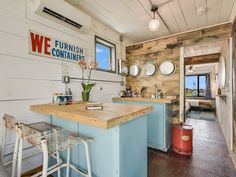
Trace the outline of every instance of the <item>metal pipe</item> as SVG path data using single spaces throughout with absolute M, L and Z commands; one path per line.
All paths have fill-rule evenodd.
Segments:
M 92 81 L 98 81 L 103 82 L 116 83 L 120 83 L 121 87 L 122 86 L 124 85 L 124 81 L 115 81 L 109 80 L 95 79 L 90 79 Z M 84 80 L 81 78 L 74 77 L 70 77 L 70 80 L 82 80 L 80 81 Z M 83 79 L 86 80 L 87 80 L 89 79 Z

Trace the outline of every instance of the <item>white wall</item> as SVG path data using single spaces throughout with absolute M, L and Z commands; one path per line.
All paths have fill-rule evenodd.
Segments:
M 216 71 L 217 63 L 211 63 L 207 64 L 203 64 L 193 65 L 194 69 L 193 72 L 189 72 L 188 68 L 190 67 L 188 66 L 186 66 L 186 75 L 202 74 L 206 74 L 208 73 L 210 74 L 211 82 L 211 88 L 212 98 L 215 98 L 216 94 Z
M 121 59 L 121 44 L 119 40 L 119 34 L 108 27 L 96 21 L 93 21 L 93 29 L 90 34 L 84 35 L 44 18 L 34 15 L 26 2 L 31 0 L 0 0 L 0 37 L 1 41 L 0 48 L 0 117 L 5 113 L 8 113 L 14 116 L 19 120 L 24 120 L 30 122 L 47 119 L 48 117 L 28 111 L 31 104 L 49 103 L 52 99 L 52 93 L 59 92 L 64 92 L 65 86 L 61 83 L 62 69 L 62 62 L 60 61 L 28 54 L 28 32 L 30 29 L 46 35 L 61 39 L 61 40 L 73 43 L 78 43 L 82 48 L 87 48 L 89 56 L 94 56 L 94 35 L 96 34 L 116 44 L 117 48 L 117 59 Z M 91 100 L 111 102 L 111 97 L 118 96 L 119 90 L 125 88 L 118 83 L 113 83 L 97 82 L 97 85 L 91 90 Z M 124 79 L 117 74 L 106 73 L 99 71 L 95 71 L 92 76 L 92 78 L 120 81 Z M 74 100 L 81 100 L 81 82 L 77 81 L 73 81 L 68 85 L 72 89 Z M 81 71 L 79 67 L 70 61 L 69 66 L 70 77 L 81 77 Z M 7 141 L 8 146 L 7 151 L 12 152 L 12 142 L 14 142 L 14 136 L 8 136 Z M 125 46 L 131 42 L 125 40 L 122 45 L 123 54 L 123 58 L 125 58 Z
M 222 49 L 221 55 L 225 57 L 226 61 L 226 86 L 223 92 L 227 96 L 225 97 L 216 97 L 216 107 L 217 117 L 221 126 L 227 145 L 229 149 L 230 150 L 231 150 L 232 138 L 232 60 L 229 48 L 230 44 L 226 41 Z M 217 78 L 217 89 L 219 85 L 218 78 L 217 76 Z

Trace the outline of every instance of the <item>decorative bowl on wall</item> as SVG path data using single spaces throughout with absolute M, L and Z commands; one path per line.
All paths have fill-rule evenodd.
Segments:
M 144 66 L 145 71 L 145 75 L 147 76 L 151 76 L 155 74 L 157 70 L 157 68 L 156 64 L 155 64 L 151 62 L 147 62 Z
M 176 66 L 175 63 L 174 63 L 171 61 L 165 61 L 161 63 L 159 68 L 161 73 L 161 74 L 165 75 L 169 75 L 174 74 L 176 70 Z
M 133 65 L 131 65 L 129 69 L 129 75 L 135 77 L 136 75 L 137 77 L 140 72 L 140 68 L 139 65 L 135 64 Z

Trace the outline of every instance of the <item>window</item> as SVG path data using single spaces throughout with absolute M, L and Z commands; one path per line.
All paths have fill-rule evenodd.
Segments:
M 96 69 L 109 72 L 116 72 L 116 45 L 112 43 L 97 36 L 95 36 L 95 57 L 98 64 L 98 68 Z
M 206 75 L 189 75 L 191 76 L 186 76 L 186 82 L 185 86 L 186 84 L 185 92 L 187 97 L 205 97 L 206 89 Z

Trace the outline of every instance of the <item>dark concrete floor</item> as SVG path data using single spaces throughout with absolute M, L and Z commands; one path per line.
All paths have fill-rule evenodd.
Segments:
M 233 164 L 229 156 L 229 154 L 224 138 L 219 125 L 217 121 L 212 121 L 192 119 L 188 119 L 186 123 L 190 124 L 194 127 L 193 136 L 193 153 L 191 157 L 186 156 L 182 156 L 177 154 L 170 150 L 168 153 L 165 153 L 158 151 L 150 149 L 148 151 L 148 164 L 149 162 L 148 169 L 149 173 L 148 177 L 236 177 L 236 172 L 233 166 Z

